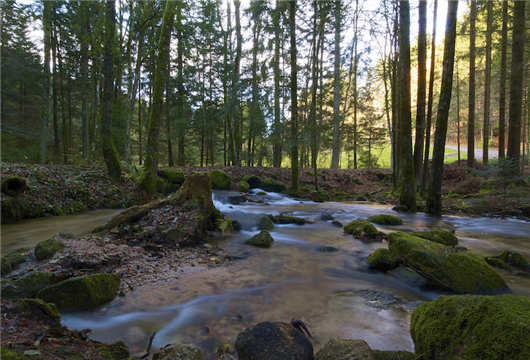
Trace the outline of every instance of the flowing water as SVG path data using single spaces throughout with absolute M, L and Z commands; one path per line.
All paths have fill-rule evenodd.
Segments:
M 387 246 L 383 243 L 365 244 L 344 233 L 342 229 L 320 219 L 321 213 L 329 213 L 343 223 L 381 213 L 394 213 L 389 206 L 364 203 L 316 203 L 291 199 L 278 194 L 266 193 L 264 204 L 252 203 L 229 205 L 228 192 L 215 192 L 214 201 L 217 208 L 243 224 L 243 231 L 218 239 L 218 245 L 226 249 L 235 260 L 227 266 L 186 273 L 172 281 L 155 285 L 146 285 L 93 312 L 62 314 L 63 324 L 75 329 L 91 328 L 93 339 L 108 342 L 124 340 L 135 354 L 145 350 L 149 336 L 156 331 L 153 347 L 157 348 L 169 343 L 190 342 L 200 346 L 210 358 L 216 346 L 226 343 L 233 344 L 238 333 L 247 327 L 262 321 L 289 321 L 293 318 L 302 319 L 314 335 L 313 343 L 317 349 L 332 337 L 361 338 L 367 341 L 372 348 L 388 350 L 414 350 L 409 333 L 410 315 L 413 308 L 422 302 L 436 298 L 443 292 L 422 289 L 409 285 L 397 277 L 369 271 L 365 263 L 366 258 L 375 248 Z M 517 251 L 530 258 L 530 222 L 512 219 L 448 217 L 434 218 L 420 214 L 399 214 L 405 225 L 394 227 L 379 227 L 382 231 L 426 229 L 432 227 L 454 227 L 460 240 L 460 244 L 482 255 L 494 255 L 505 249 Z M 248 246 L 243 242 L 258 232 L 256 225 L 261 215 L 287 212 L 315 221 L 305 225 L 277 225 L 271 232 L 275 241 L 271 249 L 261 249 Z M 530 296 L 530 279 L 501 272 L 515 294 Z M 321 251 L 323 246 L 334 246 L 338 251 Z

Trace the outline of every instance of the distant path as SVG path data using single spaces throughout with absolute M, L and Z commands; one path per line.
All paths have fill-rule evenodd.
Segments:
M 491 147 L 488 149 L 489 159 L 493 159 L 498 158 L 498 149 L 496 148 L 491 148 Z M 475 148 L 475 159 L 478 160 L 482 160 L 483 156 L 483 152 L 482 148 L 478 149 L 479 148 Z M 448 148 L 456 150 L 458 149 L 457 145 L 447 144 L 446 143 L 446 148 Z M 465 145 L 461 145 L 461 151 L 466 152 L 467 152 L 467 144 Z M 453 156 L 457 156 L 456 154 Z

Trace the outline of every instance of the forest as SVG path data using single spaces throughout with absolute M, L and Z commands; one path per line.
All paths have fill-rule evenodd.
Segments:
M 144 0 L 2 0 L 0 14 L 1 57 L 0 142 L 2 253 L 2 358 L 11 359 L 218 359 L 231 360 L 318 359 L 528 359 L 530 349 L 523 336 L 530 331 L 530 244 L 530 3 L 525 0 Z

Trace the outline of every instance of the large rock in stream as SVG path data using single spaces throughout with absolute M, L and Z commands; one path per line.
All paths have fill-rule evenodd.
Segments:
M 372 351 L 369 346 L 364 340 L 356 339 L 332 339 L 316 354 L 316 360 L 373 360 Z
M 238 335 L 235 345 L 239 360 L 314 360 L 312 344 L 301 332 L 289 324 L 280 322 L 263 322 L 246 329 Z
M 425 359 L 438 360 L 506 359 L 517 360 L 530 359 L 530 298 L 510 295 L 494 296 L 471 296 L 455 295 L 453 296 L 442 296 L 433 301 L 425 303 L 416 308 L 412 315 L 411 322 L 411 335 L 415 345 L 415 351 L 417 355 L 422 354 Z
M 402 232 L 397 232 L 389 235 L 389 249 L 394 257 L 404 261 L 405 265 L 427 279 L 430 285 L 458 293 L 492 294 L 505 292 L 509 290 L 504 280 L 479 256 L 466 252 L 455 252 L 449 247 Z

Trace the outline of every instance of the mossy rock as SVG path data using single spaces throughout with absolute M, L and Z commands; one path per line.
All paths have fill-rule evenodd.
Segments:
M 261 188 L 266 191 L 267 191 L 280 193 L 285 191 L 287 187 L 286 186 L 283 182 L 270 178 L 266 178 L 262 181 Z
M 328 201 L 330 200 L 330 196 L 328 192 L 325 191 L 320 189 L 319 191 L 315 191 L 310 194 L 310 197 L 312 201 L 317 202 L 323 202 Z
M 238 187 L 241 192 L 243 192 L 247 193 L 250 189 L 250 185 L 245 181 L 243 180 L 238 183 Z
M 21 313 L 28 317 L 45 323 L 51 326 L 57 327 L 60 326 L 60 316 L 59 312 L 57 308 L 54 304 L 46 302 L 40 299 L 30 298 L 24 298 L 16 301 L 16 312 Z
M 210 179 L 212 184 L 212 187 L 215 189 L 222 190 L 226 190 L 230 189 L 231 182 L 232 180 L 231 176 L 225 173 L 224 171 L 216 169 L 217 170 L 212 170 L 209 174 Z
M 64 248 L 64 244 L 59 240 L 55 238 L 52 238 L 39 242 L 35 248 L 34 253 L 37 260 L 42 260 L 50 258 L 54 256 L 56 252 L 60 251 Z
M 438 360 L 445 359 L 471 360 L 478 359 L 506 359 L 517 360 L 530 359 L 530 341 L 528 341 L 530 332 L 530 298 L 521 296 L 507 295 L 500 296 L 442 296 L 433 301 L 422 304 L 414 310 L 411 320 L 411 335 L 415 345 L 415 354 L 423 354 L 426 359 Z
M 261 230 L 270 230 L 274 228 L 274 224 L 272 220 L 269 216 L 263 216 L 259 221 L 258 225 L 258 229 Z
M 336 360 L 340 359 L 349 360 L 373 360 L 372 351 L 369 346 L 364 340 L 356 339 L 331 339 L 320 349 L 316 355 L 316 360 Z
M 102 355 L 104 359 L 113 360 L 120 360 L 129 359 L 130 354 L 127 347 L 123 341 L 119 341 L 109 345 L 105 345 L 98 349 L 98 352 Z
M 336 220 L 333 220 L 332 222 L 332 226 L 333 225 L 337 227 L 341 227 L 342 229 L 343 225 L 340 221 Z
M 158 172 L 158 176 L 166 180 L 168 182 L 166 183 L 182 185 L 181 184 L 185 181 L 185 174 L 181 170 L 173 168 L 167 168 L 163 169 L 159 169 Z
M 527 260 L 524 257 L 524 256 L 519 253 L 510 251 L 504 251 L 499 255 L 496 257 L 502 260 L 506 263 L 514 267 L 523 269 L 527 269 L 529 265 Z
M 6 255 L 1 258 L 1 275 L 5 275 L 13 270 L 19 265 L 25 262 L 26 258 L 21 254 L 29 250 L 26 248 L 22 248 L 13 251 Z
M 378 234 L 378 232 L 374 225 L 372 225 L 369 221 L 365 220 L 354 220 L 344 226 L 344 231 L 345 233 L 353 235 L 357 237 L 362 236 L 374 236 Z
M 398 225 L 402 225 L 403 223 L 402 219 L 398 217 L 392 215 L 384 214 L 379 214 L 381 215 L 372 216 L 368 218 L 368 221 L 380 225 L 391 225 L 393 226 Z
M 268 215 L 268 216 L 272 221 L 273 223 L 278 224 L 290 224 L 303 225 L 309 222 L 303 218 L 281 214 L 279 215 Z
M 452 233 L 448 231 L 442 230 L 431 230 L 429 231 L 418 231 L 412 232 L 413 235 L 448 246 L 456 246 L 458 243 L 458 238 Z
M 53 282 L 53 274 L 45 272 L 33 271 L 15 278 L 2 280 L 2 297 L 7 298 L 27 298 L 34 297 L 39 290 L 49 285 Z
M 501 259 L 497 257 L 484 257 L 485 261 L 490 265 L 494 267 L 495 267 L 511 271 L 512 269 L 512 267 Z
M 29 360 L 30 358 L 18 353 L 13 350 L 8 349 L 5 347 L 0 347 L 0 359 L 5 360 Z
M 397 232 L 389 235 L 389 249 L 394 257 L 404 259 L 405 265 L 427 279 L 431 285 L 458 293 L 488 294 L 505 292 L 509 289 L 503 279 L 479 256 L 466 252 L 454 252 L 446 246 L 403 232 Z
M 119 287 L 121 277 L 117 274 L 99 273 L 101 274 L 87 275 L 81 276 L 68 279 L 47 287 L 39 291 L 38 297 L 48 302 L 54 303 L 61 310 L 83 310 L 92 309 L 111 301 L 115 297 Z
M 2 178 L 1 185 L 1 189 L 2 193 L 12 196 L 16 196 L 23 192 L 28 188 L 27 181 L 25 178 L 18 176 L 6 176 Z
M 163 348 L 157 353 L 153 354 L 153 360 L 202 360 L 202 355 L 201 350 L 197 347 L 193 345 L 189 344 L 173 344 L 167 346 Z
M 379 248 L 369 255 L 366 261 L 370 268 L 382 271 L 386 271 L 391 270 L 397 267 L 398 265 L 397 259 L 393 256 L 390 250 L 383 248 Z
M 232 230 L 237 232 L 242 230 L 242 226 L 240 222 L 236 220 L 232 220 Z
M 157 176 L 156 183 L 156 188 L 157 192 L 163 194 L 167 194 L 168 183 L 164 178 L 158 177 Z
M 227 216 L 222 216 L 221 214 L 221 216 L 217 218 L 217 230 L 218 230 L 223 233 L 231 233 L 233 229 L 233 223 L 231 219 Z
M 248 183 L 250 187 L 250 189 L 259 188 L 261 187 L 262 183 L 261 179 L 258 176 L 254 175 L 247 175 L 242 178 L 242 181 L 244 181 Z
M 22 219 L 26 217 L 26 208 L 22 202 L 17 198 L 6 195 L 1 197 L 1 220 L 2 224 L 12 223 Z
M 424 358 L 413 353 L 405 351 L 388 351 L 376 350 L 372 350 L 372 352 L 374 360 L 421 360 Z
M 245 242 L 248 244 L 254 246 L 266 248 L 270 248 L 272 245 L 274 241 L 272 237 L 268 231 L 264 230 L 254 236 Z

